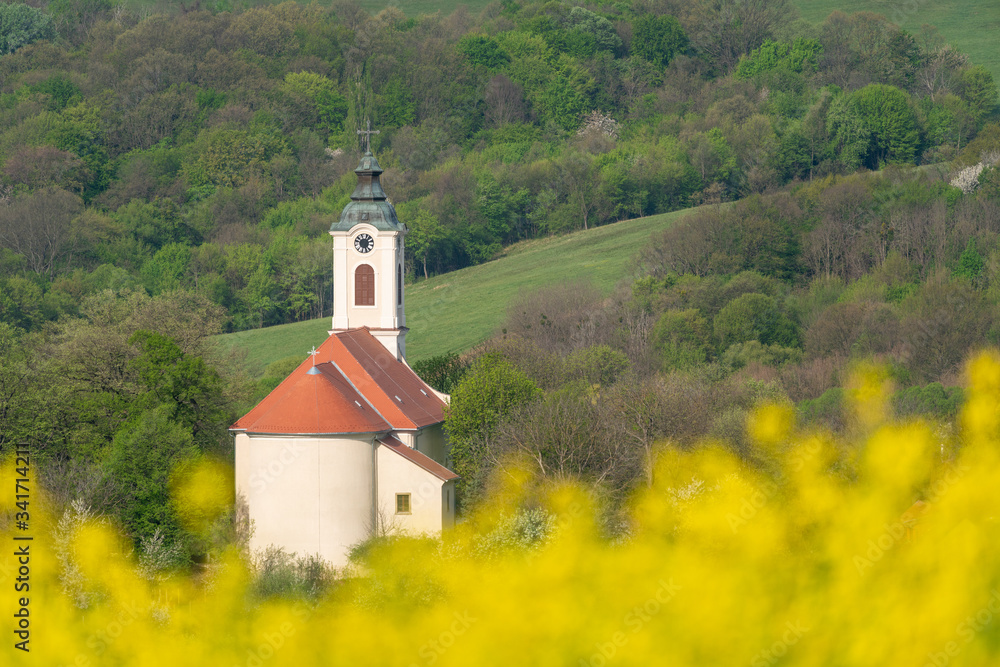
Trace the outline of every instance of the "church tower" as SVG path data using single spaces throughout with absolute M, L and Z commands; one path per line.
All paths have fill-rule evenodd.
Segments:
M 369 147 L 356 170 L 358 182 L 338 221 L 331 226 L 329 233 L 333 237 L 334 309 L 331 334 L 364 327 L 398 360 L 404 360 L 406 333 L 403 288 L 404 239 L 406 228 L 399 220 L 380 183 L 380 176 L 383 172 Z

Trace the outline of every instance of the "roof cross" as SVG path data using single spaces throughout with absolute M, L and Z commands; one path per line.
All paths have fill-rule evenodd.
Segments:
M 367 130 L 357 130 L 357 135 L 365 135 L 365 144 L 366 152 L 370 152 L 370 136 L 373 134 L 380 134 L 380 131 L 376 130 L 371 130 L 371 123 L 369 119 L 367 122 Z
M 314 345 L 311 350 L 306 352 L 312 357 L 312 366 L 315 367 L 315 359 L 319 352 Z

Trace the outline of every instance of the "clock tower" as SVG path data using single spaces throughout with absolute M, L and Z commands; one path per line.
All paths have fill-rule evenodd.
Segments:
M 331 334 L 364 327 L 398 360 L 404 361 L 406 332 L 403 293 L 403 274 L 405 225 L 400 222 L 380 183 L 380 176 L 383 172 L 369 148 L 363 156 L 356 171 L 358 182 L 338 221 L 331 226 L 329 233 L 333 237 L 334 309 Z

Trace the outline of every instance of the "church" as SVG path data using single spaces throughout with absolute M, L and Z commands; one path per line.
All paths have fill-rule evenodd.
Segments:
M 333 238 L 334 310 L 329 337 L 267 397 L 229 428 L 235 439 L 236 496 L 245 499 L 253 526 L 250 548 L 255 550 L 274 545 L 302 555 L 317 555 L 337 568 L 347 565 L 350 548 L 373 536 L 390 533 L 435 534 L 454 523 L 456 474 L 446 468 L 447 444 L 442 425 L 448 396 L 437 392 L 419 378 L 405 361 L 405 310 L 403 286 L 404 239 L 406 232 L 380 183 L 381 168 L 369 148 L 356 170 L 358 184 L 330 233 Z

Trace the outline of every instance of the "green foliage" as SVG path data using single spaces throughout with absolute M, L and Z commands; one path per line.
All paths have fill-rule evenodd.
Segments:
M 207 110 L 215 110 L 221 108 L 225 105 L 228 96 L 211 88 L 201 88 L 196 93 L 196 103 L 200 109 Z
M 39 328 L 43 318 L 41 309 L 42 297 L 42 289 L 35 283 L 21 276 L 14 275 L 8 278 L 0 277 L 0 321 L 26 331 L 30 331 Z
M 731 345 L 719 356 L 719 362 L 723 368 L 730 370 L 738 370 L 750 364 L 758 364 L 766 366 L 778 366 L 788 363 L 800 363 L 803 359 L 803 353 L 801 349 L 773 344 L 769 345 L 763 344 L 757 340 L 749 340 L 744 342 Z
M 220 420 L 226 416 L 222 391 L 222 381 L 218 373 L 198 357 L 185 354 L 173 339 L 162 334 L 145 330 L 138 330 L 129 339 L 129 343 L 139 346 L 140 354 L 128 364 L 137 374 L 147 393 L 139 397 L 139 403 L 154 409 L 167 409 L 172 425 L 180 426 L 200 441 L 216 434 Z
M 741 295 L 722 308 L 713 320 L 714 331 L 720 350 L 726 350 L 730 345 L 755 340 L 766 345 L 773 344 L 790 347 L 798 345 L 799 334 L 796 327 L 784 314 L 780 312 L 774 299 L 763 294 L 751 293 Z
M 633 22 L 632 52 L 659 67 L 666 67 L 674 56 L 687 48 L 688 40 L 686 34 L 678 21 L 673 16 L 665 15 L 658 16 L 652 15 L 646 15 L 640 17 Z
M 457 490 L 464 494 L 474 490 L 484 482 L 480 474 L 484 464 L 477 452 L 478 443 L 484 438 L 490 436 L 501 420 L 518 407 L 535 400 L 541 396 L 541 392 L 532 380 L 503 357 L 496 354 L 487 354 L 476 360 L 469 368 L 452 391 L 450 404 L 446 411 L 445 429 L 448 434 L 453 470 L 462 477 Z
M 565 23 L 573 30 L 593 38 L 597 50 L 609 51 L 613 53 L 619 52 L 623 46 L 622 41 L 615 31 L 614 25 L 606 18 L 579 6 L 575 6 L 570 11 Z
M 399 206 L 401 218 L 407 221 L 407 235 L 406 252 L 412 256 L 415 261 L 420 263 L 425 279 L 429 277 L 428 268 L 428 261 L 437 255 L 440 242 L 446 238 L 447 231 L 436 216 L 418 205 L 407 203 Z
M 565 359 L 566 374 L 569 378 L 581 380 L 592 386 L 608 387 L 616 382 L 620 376 L 631 367 L 631 362 L 626 354 L 607 345 L 594 345 L 571 352 Z
M 433 388 L 444 393 L 450 393 L 463 377 L 468 369 L 468 362 L 461 359 L 457 353 L 449 352 L 444 354 L 430 357 L 414 362 L 411 366 L 417 375 Z
M 329 283 L 317 277 L 315 253 L 294 245 L 241 272 L 229 265 L 220 248 L 242 245 L 270 246 L 274 237 L 317 237 L 354 185 L 338 181 L 356 159 L 357 129 L 369 118 L 383 131 L 375 140 L 395 201 L 413 204 L 406 269 L 426 277 L 494 258 L 518 240 L 675 210 L 697 202 L 722 201 L 826 173 L 910 158 L 891 142 L 880 157 L 881 130 L 845 102 L 836 109 L 834 92 L 816 88 L 831 80 L 848 89 L 860 81 L 895 85 L 923 98 L 915 103 L 925 159 L 948 160 L 957 150 L 976 159 L 993 145 L 975 134 L 992 112 L 990 78 L 936 46 L 864 16 L 847 17 L 843 53 L 829 31 L 815 34 L 794 23 L 754 32 L 734 17 L 753 18 L 740 3 L 725 2 L 733 17 L 702 5 L 682 18 L 693 39 L 662 8 L 532 2 L 503 5 L 493 14 L 446 26 L 443 17 L 406 18 L 391 12 L 371 21 L 340 9 L 294 5 L 246 8 L 210 4 L 208 13 L 166 11 L 136 22 L 127 7 L 112 15 L 109 0 L 55 0 L 46 7 L 62 37 L 6 55 L 0 99 L 0 180 L 15 198 L 53 185 L 79 194 L 86 205 L 47 273 L 51 280 L 114 263 L 155 293 L 180 284 L 201 291 L 231 311 L 227 327 L 240 329 L 321 316 L 329 308 Z M 716 274 L 750 268 L 788 280 L 801 272 L 800 232 L 783 215 L 736 216 L 707 262 Z M 720 63 L 721 41 L 742 35 L 750 41 L 724 46 L 737 55 L 725 61 L 769 93 L 758 97 L 697 64 Z M 39 283 L 45 319 L 75 311 L 70 282 L 51 290 Z M 578 135 L 582 117 L 595 110 L 614 122 Z M 4 15 L 27 12 L 44 22 L 45 13 L 8 3 Z M 954 267 L 965 236 L 942 262 Z M 190 261 L 176 248 L 154 257 L 172 243 L 190 247 Z M 683 68 L 669 68 L 679 54 L 692 57 Z M 705 34 L 704 20 L 717 21 L 718 34 Z M 830 51 L 817 58 L 816 34 Z M 45 263 L 32 256 L 31 272 Z
M 116 506 L 118 517 L 128 534 L 137 541 L 142 537 L 152 537 L 159 529 L 171 542 L 180 539 L 182 532 L 170 501 L 169 481 L 172 471 L 183 463 L 193 461 L 197 454 L 190 431 L 173 421 L 171 406 L 164 404 L 138 413 L 119 428 L 116 433 L 106 460 L 106 480 L 118 502 Z
M 33 92 L 41 93 L 49 96 L 45 106 L 49 111 L 58 111 L 82 101 L 81 91 L 75 84 L 62 73 L 58 73 L 30 87 Z
M 413 124 L 416 118 L 416 105 L 414 101 L 412 92 L 399 77 L 393 77 L 382 89 L 376 97 L 376 118 L 381 125 L 389 127 L 400 127 Z
M 263 169 L 272 158 L 288 149 L 283 137 L 262 128 L 249 130 L 221 127 L 203 132 L 192 146 L 196 158 L 185 163 L 186 174 L 192 186 L 238 187 L 244 185 L 251 173 Z
M 55 29 L 54 24 L 50 17 L 41 10 L 22 3 L 6 3 L 0 5 L 0 55 L 13 53 L 22 47 L 37 41 L 45 39 L 51 39 L 55 37 Z
M 952 274 L 957 277 L 962 277 L 968 280 L 973 284 L 977 283 L 984 270 L 985 262 L 976 247 L 975 238 L 970 238 L 965 249 L 959 258 L 958 264 Z
M 707 319 L 703 317 L 697 309 L 668 310 L 662 314 L 656 323 L 651 334 L 651 343 L 660 356 L 664 369 L 688 368 L 705 362 L 713 348 L 711 327 Z
M 334 82 L 322 75 L 307 71 L 293 73 L 288 73 L 285 77 L 285 88 L 292 95 L 302 98 L 309 107 L 315 119 L 312 125 L 317 129 L 327 134 L 332 134 L 343 129 L 343 125 L 348 113 L 348 106 L 347 99 L 337 91 Z
M 158 249 L 172 243 L 188 243 L 197 238 L 197 234 L 186 225 L 180 214 L 180 209 L 174 201 L 167 199 L 156 199 L 148 202 L 135 200 L 115 211 L 114 218 L 122 224 L 124 230 L 142 243 Z
M 168 291 L 176 290 L 180 288 L 185 277 L 191 260 L 191 252 L 188 246 L 177 243 L 171 243 L 160 248 L 152 258 L 144 263 L 140 272 L 146 289 L 154 296 Z
M 287 553 L 279 547 L 270 546 L 261 552 L 253 555 L 254 575 L 250 589 L 254 597 L 260 600 L 279 598 L 317 600 L 333 583 L 333 572 L 317 555 L 299 556 Z
M 963 71 L 959 80 L 959 94 L 969 105 L 973 116 L 981 127 L 984 120 L 992 114 L 998 105 L 998 89 L 993 76 L 987 69 L 979 65 L 975 65 Z
M 767 40 L 759 47 L 741 58 L 733 73 L 736 78 L 746 80 L 762 73 L 782 69 L 792 72 L 815 72 L 818 68 L 818 60 L 822 53 L 822 46 L 817 40 L 798 38 L 792 43 Z
M 834 429 L 841 427 L 844 423 L 844 411 L 846 403 L 845 393 L 842 388 L 836 387 L 827 390 L 819 398 L 802 401 L 798 406 L 798 411 L 802 420 L 806 423 L 818 423 Z
M 40 426 L 44 428 L 44 420 L 38 419 L 37 411 L 39 407 L 36 380 L 31 371 L 36 365 L 36 356 L 37 344 L 20 328 L 8 322 L 5 316 L 0 321 L 0 446 L 8 447 L 12 444 L 28 441 L 28 436 Z
M 112 170 L 107 149 L 102 140 L 102 132 L 99 108 L 84 101 L 62 109 L 45 136 L 45 142 L 61 150 L 75 154 L 85 165 L 89 174 L 89 178 L 85 186 L 84 197 L 88 199 L 102 191 L 108 186 L 112 177 Z
M 295 200 L 281 202 L 265 214 L 261 224 L 271 229 L 287 228 L 298 233 L 314 232 L 318 226 L 324 233 L 329 227 L 331 222 L 339 213 L 338 208 L 322 198 L 303 197 Z
M 916 116 L 907 94 L 896 87 L 880 84 L 871 84 L 855 92 L 838 98 L 831 106 L 828 118 L 829 130 L 834 137 L 841 152 L 841 159 L 848 168 L 865 167 L 876 169 L 886 164 L 914 163 L 920 139 Z
M 494 39 L 482 34 L 469 34 L 462 38 L 456 45 L 457 50 L 466 56 L 472 64 L 494 70 L 501 68 L 510 62 L 510 57 Z
M 964 402 L 965 393 L 961 387 L 944 387 L 939 383 L 935 382 L 922 387 L 914 386 L 895 393 L 892 400 L 897 416 L 902 418 L 921 416 L 936 419 L 952 420 L 956 417 Z

